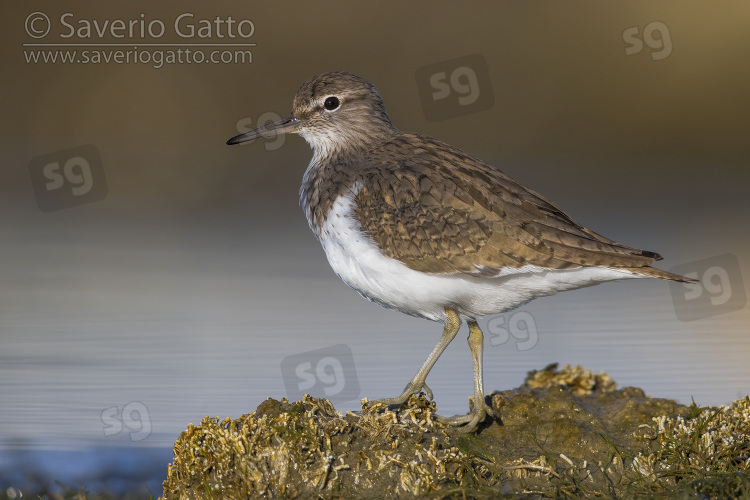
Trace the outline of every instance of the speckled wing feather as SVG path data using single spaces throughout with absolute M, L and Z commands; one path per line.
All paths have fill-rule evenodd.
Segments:
M 368 163 L 358 168 L 363 187 L 356 197 L 357 215 L 362 227 L 385 255 L 403 262 L 412 269 L 429 273 L 455 274 L 460 273 L 479 276 L 498 276 L 504 268 L 517 268 L 528 265 L 557 269 L 591 266 L 619 267 L 672 280 L 680 277 L 646 266 L 661 258 L 658 254 L 621 245 L 581 226 L 546 199 L 516 182 L 501 172 L 453 147 L 425 136 L 403 133 L 371 152 Z

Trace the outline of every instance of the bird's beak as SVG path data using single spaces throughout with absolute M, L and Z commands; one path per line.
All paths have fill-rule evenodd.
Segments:
M 235 136 L 227 141 L 227 145 L 232 145 L 253 140 L 260 137 L 271 139 L 275 138 L 277 135 L 297 132 L 300 121 L 291 114 L 283 118 L 274 122 L 267 123 L 262 126 L 242 134 Z

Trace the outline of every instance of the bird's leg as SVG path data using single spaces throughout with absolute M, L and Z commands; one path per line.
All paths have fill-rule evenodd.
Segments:
M 414 394 L 418 394 L 423 388 L 431 400 L 432 398 L 432 392 L 426 384 L 426 379 L 429 373 L 440 356 L 455 337 L 461 325 L 461 320 L 454 310 L 447 308 L 445 309 L 447 317 L 445 323 L 444 331 L 439 342 L 432 351 L 427 359 L 420 369 L 406 386 L 403 392 L 398 397 L 374 400 L 367 403 L 368 407 L 376 404 L 399 405 L 407 401 L 410 396 Z
M 476 321 L 470 320 L 468 324 L 470 330 L 468 341 L 473 360 L 474 384 L 474 392 L 473 407 L 469 413 L 465 415 L 458 415 L 451 417 L 438 417 L 438 421 L 451 425 L 461 425 L 465 424 L 460 431 L 468 432 L 472 431 L 476 426 L 480 422 L 487 416 L 494 417 L 493 411 L 485 402 L 483 386 L 483 370 L 482 366 L 483 358 L 483 334 Z

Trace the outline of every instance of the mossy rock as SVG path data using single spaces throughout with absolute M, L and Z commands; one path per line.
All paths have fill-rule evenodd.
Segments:
M 701 496 L 712 498 L 750 496 L 750 398 L 742 399 L 727 407 L 702 409 L 644 395 L 642 390 L 630 387 L 618 390 L 609 376 L 567 366 L 560 371 L 554 365 L 530 374 L 523 387 L 486 396 L 498 419 L 482 423 L 474 433 L 462 433 L 460 429 L 444 426 L 435 419 L 435 405 L 423 395 L 414 396 L 402 407 L 390 410 L 382 406 L 343 415 L 327 400 L 305 396 L 301 402 L 266 400 L 253 412 L 237 419 L 205 417 L 198 426 L 188 426 L 176 442 L 164 490 L 164 499 L 223 498 L 381 498 L 486 498 L 532 496 L 544 497 Z

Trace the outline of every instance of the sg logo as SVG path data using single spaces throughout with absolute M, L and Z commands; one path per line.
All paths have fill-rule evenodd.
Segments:
M 657 61 L 665 59 L 671 55 L 672 51 L 672 42 L 670 33 L 668 27 L 662 21 L 653 21 L 644 27 L 641 40 L 639 27 L 635 26 L 625 29 L 622 34 L 623 40 L 627 45 L 625 49 L 625 54 L 629 56 L 641 53 L 644 47 L 644 42 L 651 50 L 650 55 L 653 61 Z
M 54 211 L 100 200 L 104 198 L 108 192 L 100 155 L 98 149 L 92 144 L 35 157 L 29 163 L 30 174 L 38 206 L 44 212 Z
M 524 351 L 529 350 L 536 346 L 538 342 L 538 331 L 533 317 L 528 311 L 518 311 L 511 314 L 506 324 L 505 314 L 491 318 L 488 322 L 487 330 L 490 335 L 490 342 L 492 346 L 495 346 L 507 343 L 511 337 L 516 341 L 516 347 L 518 351 Z
M 250 117 L 244 118 L 237 121 L 236 126 L 238 133 L 245 133 L 268 122 L 276 121 L 281 119 L 281 116 L 274 112 L 267 112 L 260 115 L 257 121 L 257 125 L 253 126 L 253 119 Z M 283 134 L 278 134 L 274 132 L 265 137 L 265 139 L 274 139 L 265 141 L 264 145 L 265 151 L 273 151 L 280 148 L 285 144 L 286 136 Z M 256 142 L 253 140 L 240 143 L 241 146 Z
M 677 266 L 670 271 L 701 281 L 694 284 L 670 283 L 673 300 L 677 317 L 683 321 L 691 321 L 742 309 L 747 305 L 747 298 L 737 257 L 730 254 L 715 257 Z
M 335 403 L 350 401 L 359 397 L 360 389 L 352 352 L 348 345 L 340 344 L 286 357 L 282 360 L 281 367 L 288 398 L 293 401 L 301 398 L 303 394 L 307 393 L 320 397 L 324 397 Z
M 437 63 L 421 67 L 416 72 L 416 80 L 425 116 L 429 121 L 438 121 L 482 111 L 491 108 L 494 104 L 494 97 L 488 69 L 484 58 L 480 54 L 476 54 Z
M 147 438 L 152 432 L 150 417 L 146 405 L 140 402 L 131 402 L 124 405 L 121 411 L 119 406 L 113 406 L 102 411 L 101 416 L 101 420 L 104 425 L 104 432 L 105 436 L 111 436 L 120 434 L 126 428 L 129 432 L 130 441 L 139 441 Z
M 453 91 L 458 94 L 458 103 L 462 106 L 470 105 L 476 101 L 480 94 L 476 73 L 473 69 L 467 66 L 460 66 L 452 71 L 449 78 L 445 71 L 441 71 L 433 74 L 430 78 L 430 83 L 433 88 L 437 89 L 432 95 L 433 100 L 440 100 L 449 97 Z

